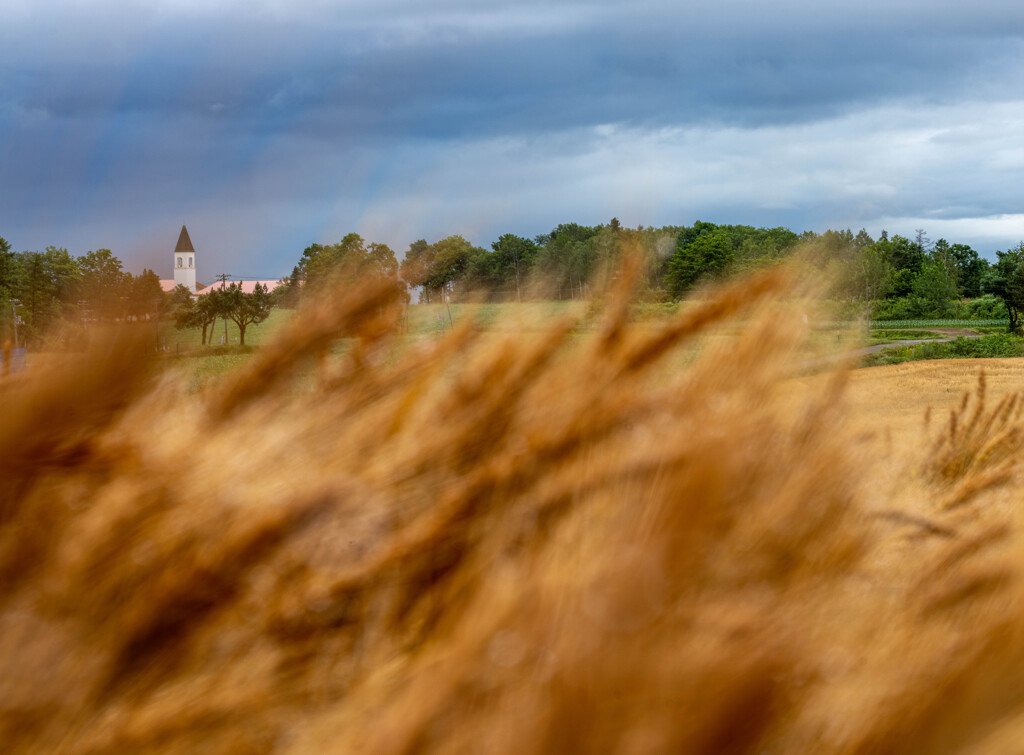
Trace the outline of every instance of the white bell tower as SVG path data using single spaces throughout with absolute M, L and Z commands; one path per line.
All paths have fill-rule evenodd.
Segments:
M 193 246 L 185 226 L 183 224 L 174 254 L 174 285 L 185 285 L 192 294 L 196 293 L 196 276 L 195 253 Z

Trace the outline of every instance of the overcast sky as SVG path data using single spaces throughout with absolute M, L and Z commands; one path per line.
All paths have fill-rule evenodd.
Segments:
M 440 0 L 72 2 L 0 0 L 0 233 L 17 251 L 63 245 L 75 254 L 107 246 L 135 273 L 147 265 L 166 278 L 182 222 L 190 228 L 202 281 L 222 272 L 244 277 L 281 277 L 311 242 L 332 242 L 353 230 L 402 252 L 412 240 L 460 233 L 483 247 L 507 231 L 533 237 L 562 222 L 601 223 L 616 215 L 625 225 L 690 225 L 697 219 L 822 231 L 829 227 L 938 237 L 971 244 L 988 256 L 1024 239 L 1024 4 L 1017 0 L 778 0 L 531 2 Z

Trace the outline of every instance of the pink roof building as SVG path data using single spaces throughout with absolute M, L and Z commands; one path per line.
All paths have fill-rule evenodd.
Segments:
M 175 251 L 174 271 L 175 279 L 163 279 L 159 281 L 162 290 L 166 293 L 172 292 L 177 284 L 182 283 L 191 289 L 195 297 L 213 290 L 218 290 L 230 286 L 231 282 L 218 281 L 208 286 L 195 282 L 196 265 L 194 264 L 195 252 L 185 226 L 183 225 Z M 247 280 L 238 282 L 241 286 L 244 293 L 252 293 L 258 283 L 267 287 L 268 291 L 272 291 L 281 284 L 281 280 Z M 183 273 L 190 273 L 191 277 L 187 281 L 182 278 Z
M 269 293 L 282 284 L 280 280 L 250 280 L 248 281 L 235 281 L 234 283 L 240 284 L 244 293 L 253 293 L 256 285 L 261 284 L 267 287 Z M 220 290 L 231 286 L 233 282 L 218 281 L 205 287 L 196 294 L 201 295 L 214 290 Z

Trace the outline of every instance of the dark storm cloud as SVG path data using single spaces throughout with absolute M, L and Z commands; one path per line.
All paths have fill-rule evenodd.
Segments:
M 202 2 L 112 3 L 91 9 L 76 3 L 12 3 L 0 35 L 0 233 L 38 246 L 59 232 L 86 246 L 133 244 L 173 216 L 207 214 L 218 245 L 247 245 L 273 265 L 277 248 L 364 223 L 383 229 L 388 209 L 408 216 L 390 221 L 415 237 L 428 232 L 407 217 L 431 216 L 430 230 L 463 222 L 491 234 L 506 215 L 522 225 L 614 209 L 616 186 L 651 186 L 669 195 L 638 202 L 636 212 L 644 223 L 692 221 L 680 211 L 734 213 L 730 221 L 813 226 L 839 219 L 869 222 L 874 217 L 976 217 L 1016 211 L 1020 204 L 1008 139 L 1017 111 L 1007 109 L 1009 124 L 990 120 L 993 107 L 1021 100 L 1024 89 L 1024 6 L 995 1 L 936 8 L 932 2 L 838 2 L 726 0 L 700 7 L 668 2 L 508 3 L 407 1 L 344 3 Z M 981 144 L 999 154 L 978 176 L 962 175 L 979 161 Z M 958 127 L 932 134 L 934 117 L 949 118 Z M 480 197 L 497 185 L 506 197 L 482 206 Z M 698 196 L 674 181 L 707 181 Z M 447 207 L 432 204 L 434 195 L 450 198 Z M 274 233 L 253 226 L 276 222 Z M 871 175 L 851 180 L 863 165 Z
M 341 129 L 355 138 L 383 138 L 413 134 L 449 138 L 554 130 L 590 124 L 628 122 L 655 126 L 713 120 L 752 125 L 817 118 L 868 103 L 909 96 L 942 100 L 1020 83 L 1020 40 L 1005 25 L 995 33 L 973 15 L 957 28 L 901 28 L 862 28 L 862 24 L 769 20 L 760 27 L 742 16 L 693 16 L 673 8 L 649 8 L 650 18 L 638 13 L 605 25 L 586 23 L 548 31 L 539 12 L 536 24 L 504 30 L 465 21 L 435 22 L 413 33 L 383 19 L 338 17 L 317 27 L 297 21 L 238 17 L 180 18 L 141 31 L 135 54 L 105 59 L 102 46 L 111 32 L 105 26 L 94 46 L 78 52 L 78 41 L 65 61 L 59 49 L 10 63 L 3 96 L 26 110 L 71 118 L 97 113 L 193 114 L 230 122 L 240 130 L 302 129 L 329 137 Z M 771 15 L 784 14 L 784 3 Z

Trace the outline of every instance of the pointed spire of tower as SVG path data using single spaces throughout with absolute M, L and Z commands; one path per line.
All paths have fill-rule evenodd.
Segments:
M 197 291 L 196 282 L 196 254 L 186 228 L 183 224 L 174 254 L 174 277 L 175 285 L 183 285 L 193 293 Z
M 183 225 L 181 231 L 175 250 L 175 253 L 185 252 L 194 253 L 194 249 L 185 225 Z

